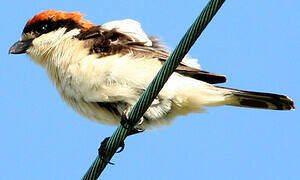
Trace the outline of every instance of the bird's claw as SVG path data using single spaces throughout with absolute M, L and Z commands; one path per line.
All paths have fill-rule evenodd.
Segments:
M 125 147 L 125 143 L 123 141 L 119 147 L 121 149 L 115 152 L 117 153 L 121 153 L 124 149 Z
M 136 127 L 134 123 L 128 118 L 128 113 L 126 112 L 122 115 L 120 123 L 125 129 L 129 129 L 131 128 L 130 134 L 128 135 L 131 135 L 139 133 L 144 131 L 144 129 L 142 128 Z M 136 124 L 141 125 L 142 125 L 143 121 L 144 118 L 142 117 L 140 121 Z
M 129 129 L 135 125 L 130 119 L 129 121 L 127 114 L 123 114 L 121 117 L 121 119 L 120 123 L 125 129 Z
M 108 141 L 110 137 L 106 137 L 101 143 L 101 145 L 98 150 L 98 155 L 101 160 L 109 164 L 113 165 L 115 164 L 106 159 L 105 154 L 106 156 L 106 146 Z M 125 147 L 125 143 L 123 141 L 119 147 L 122 148 L 115 153 L 119 153 L 123 151 Z

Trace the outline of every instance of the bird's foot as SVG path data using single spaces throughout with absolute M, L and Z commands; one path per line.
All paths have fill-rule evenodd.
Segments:
M 128 135 L 132 135 L 143 132 L 146 129 L 144 129 L 140 127 L 137 126 L 143 125 L 142 124 L 144 120 L 143 116 L 139 121 L 136 126 L 128 117 L 128 111 L 127 111 L 122 115 L 120 123 L 125 129 L 131 129 L 130 134 Z
M 101 145 L 98 150 L 98 154 L 100 159 L 105 162 L 109 164 L 113 165 L 115 164 L 111 162 L 105 157 L 106 155 L 107 148 L 106 150 L 107 143 L 110 137 L 106 137 L 101 143 Z M 123 141 L 119 147 L 120 147 L 120 151 L 119 149 L 116 153 L 119 153 L 123 151 L 125 147 L 125 143 Z
M 138 122 L 136 126 L 128 117 L 130 111 L 128 110 L 130 109 L 126 110 L 124 114 L 122 115 L 120 123 L 125 129 L 130 129 L 129 135 L 127 136 L 143 132 L 146 129 L 144 129 L 140 127 L 136 127 L 142 125 L 144 118 L 142 117 L 139 122 Z M 98 150 L 98 154 L 100 159 L 109 164 L 113 165 L 115 164 L 111 162 L 106 158 L 107 148 L 106 150 L 107 143 L 110 137 L 106 137 L 101 143 L 101 145 Z M 121 149 L 116 152 L 117 153 L 119 153 L 123 151 L 125 147 L 125 145 L 124 140 L 119 147 Z

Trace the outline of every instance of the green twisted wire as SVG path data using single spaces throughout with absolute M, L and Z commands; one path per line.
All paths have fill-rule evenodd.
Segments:
M 225 1 L 226 0 L 211 0 L 206 6 L 203 10 L 200 15 L 195 21 L 186 33 L 178 45 L 168 59 L 164 64 L 161 69 L 146 90 L 142 95 L 129 114 L 129 119 L 136 124 L 146 111 L 149 107 L 155 98 L 159 93 L 163 86 L 174 71 L 195 42 L 205 28 L 212 19 L 217 12 Z M 111 160 L 111 159 L 117 150 L 120 145 L 125 139 L 129 134 L 130 130 L 126 129 L 122 126 L 119 126 L 112 136 L 111 136 L 106 145 L 106 149 L 107 151 L 106 156 L 107 160 Z M 103 161 L 98 157 L 97 157 L 82 179 L 83 180 L 96 180 L 100 175 L 108 163 Z

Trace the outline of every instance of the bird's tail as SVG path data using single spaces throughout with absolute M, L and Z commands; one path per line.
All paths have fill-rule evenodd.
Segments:
M 289 97 L 282 95 L 274 94 L 270 93 L 256 92 L 247 91 L 235 89 L 226 88 L 222 87 L 217 87 L 215 88 L 220 88 L 219 90 L 223 91 L 227 97 L 225 101 L 225 105 L 237 106 L 241 107 L 254 108 L 266 109 L 279 110 L 294 110 L 295 108 L 294 103 Z

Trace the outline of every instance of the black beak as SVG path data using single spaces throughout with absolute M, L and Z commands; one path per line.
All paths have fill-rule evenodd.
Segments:
M 23 41 L 19 41 L 17 42 L 12 46 L 11 47 L 9 50 L 9 54 L 20 54 L 25 53 L 27 49 L 31 46 L 32 40 L 31 38 L 31 40 Z

